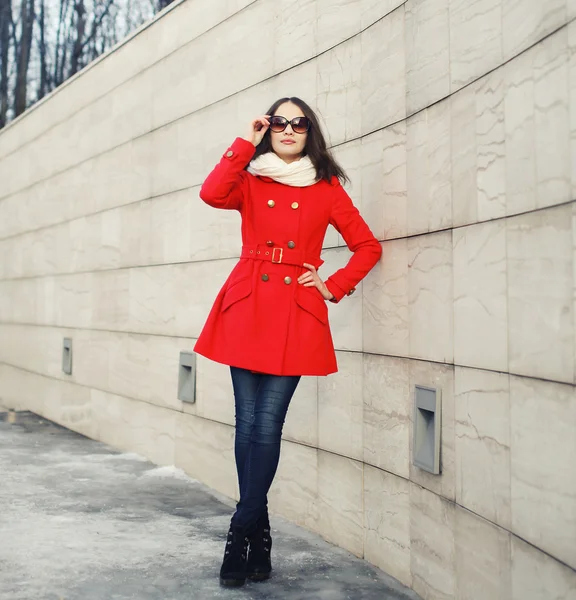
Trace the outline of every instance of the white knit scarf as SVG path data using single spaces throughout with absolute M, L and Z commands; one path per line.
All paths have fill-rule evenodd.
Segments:
M 310 158 L 305 156 L 296 161 L 289 163 L 284 162 L 280 157 L 273 152 L 268 152 L 251 161 L 247 171 L 253 175 L 268 177 L 280 183 L 296 187 L 304 187 L 313 185 L 317 180 L 317 175 L 316 170 Z

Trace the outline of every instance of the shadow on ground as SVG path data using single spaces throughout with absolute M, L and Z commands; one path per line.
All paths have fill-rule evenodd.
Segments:
M 106 445 L 81 436 L 29 412 L 7 413 L 0 413 L 0 470 L 2 481 L 0 489 L 0 597 L 4 600 L 209 600 L 213 599 L 246 600 L 419 600 L 417 595 L 369 564 L 282 519 L 272 519 L 274 577 L 265 583 L 249 583 L 243 588 L 231 590 L 219 587 L 218 573 L 232 508 L 205 487 L 174 467 L 157 467 L 136 454 L 118 452 Z

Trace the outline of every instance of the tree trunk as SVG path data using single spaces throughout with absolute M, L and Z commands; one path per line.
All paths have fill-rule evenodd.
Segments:
M 10 27 L 12 11 L 11 0 L 0 0 L 0 128 L 5 127 L 9 102 L 8 95 L 8 63 L 10 40 Z
M 47 51 L 45 32 L 45 0 L 40 0 L 40 17 L 39 21 L 40 33 L 39 45 L 40 73 L 40 80 L 38 92 L 38 100 L 42 98 L 46 95 L 48 87 Z
M 22 0 L 21 13 L 21 34 L 20 41 L 18 45 L 19 55 L 17 58 L 17 72 L 14 109 L 16 117 L 26 110 L 27 102 L 27 85 L 28 81 L 27 77 L 32 39 L 32 33 L 34 22 L 34 0 Z
M 72 76 L 80 70 L 80 60 L 83 52 L 86 20 L 86 10 L 84 4 L 84 0 L 76 0 L 74 8 L 76 15 L 76 32 L 74 44 L 72 52 L 69 76 L 70 78 Z

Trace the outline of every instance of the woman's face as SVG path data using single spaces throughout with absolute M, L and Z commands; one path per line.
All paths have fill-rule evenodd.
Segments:
M 288 123 L 284 131 L 278 133 L 270 131 L 272 147 L 273 151 L 282 159 L 287 163 L 290 163 L 297 160 L 301 157 L 305 147 L 308 133 L 295 133 L 292 128 L 292 124 Z M 296 117 L 304 117 L 305 115 L 299 107 L 287 101 L 278 108 L 273 116 L 280 116 L 284 117 L 289 121 Z

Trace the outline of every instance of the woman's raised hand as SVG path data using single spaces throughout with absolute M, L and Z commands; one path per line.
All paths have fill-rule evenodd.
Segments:
M 269 127 L 269 121 L 270 115 L 262 115 L 253 120 L 250 125 L 248 135 L 244 139 L 250 142 L 256 147 L 262 140 L 265 134 Z
M 307 263 L 303 263 L 303 266 L 309 270 L 301 275 L 298 279 L 298 283 L 306 287 L 315 287 L 318 289 L 325 300 L 330 300 L 334 297 L 325 284 L 320 278 L 315 267 L 312 265 Z

